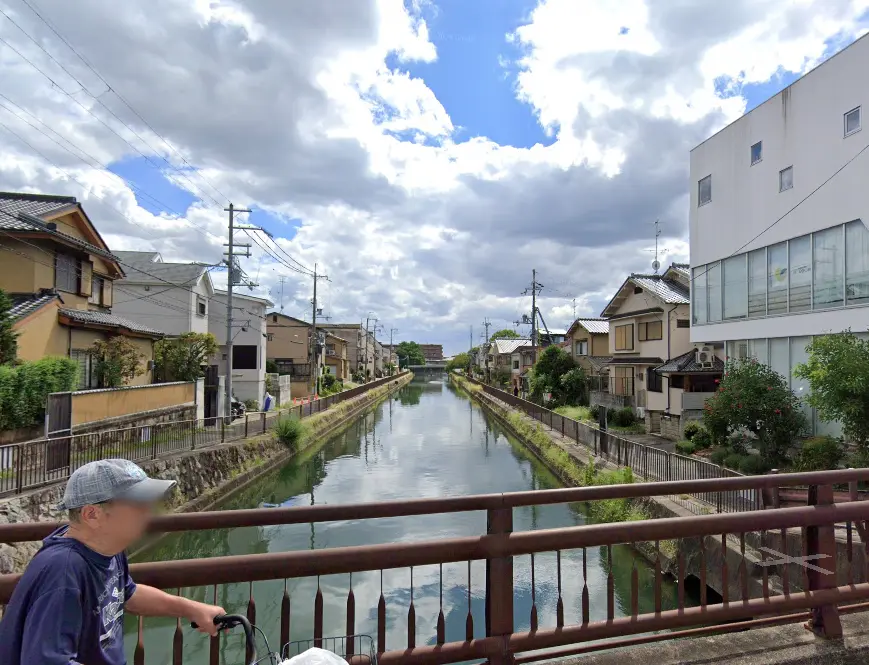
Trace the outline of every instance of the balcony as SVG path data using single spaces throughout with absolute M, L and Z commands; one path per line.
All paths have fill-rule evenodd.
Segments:
M 590 394 L 590 404 L 605 407 L 609 409 L 614 409 L 634 406 L 634 397 L 631 395 L 618 395 L 607 392 L 599 391 L 592 391 Z
M 682 397 L 682 411 L 689 410 L 702 410 L 706 400 L 714 396 L 715 392 L 683 392 Z

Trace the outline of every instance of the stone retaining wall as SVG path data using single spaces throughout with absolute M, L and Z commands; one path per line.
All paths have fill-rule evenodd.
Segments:
M 173 512 L 188 512 L 211 508 L 231 493 L 237 491 L 265 473 L 290 459 L 295 453 L 274 438 L 270 432 L 249 439 L 208 448 L 183 452 L 173 457 L 141 463 L 142 468 L 153 477 L 176 480 L 177 485 L 170 502 Z M 358 414 L 383 398 L 387 394 L 412 380 L 412 375 L 407 375 L 305 419 L 310 431 L 303 448 L 307 450 L 326 441 L 337 429 L 353 421 Z M 65 515 L 54 508 L 61 500 L 66 482 L 0 500 L 0 524 L 7 523 L 62 520 Z M 21 572 L 41 545 L 37 542 L 0 544 L 0 574 Z

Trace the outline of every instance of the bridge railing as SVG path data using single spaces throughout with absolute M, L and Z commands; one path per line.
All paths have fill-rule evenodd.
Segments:
M 349 505 L 337 505 L 165 515 L 154 521 L 154 532 L 326 522 L 478 511 L 485 511 L 485 526 L 479 535 L 468 537 L 135 564 L 130 568 L 135 581 L 190 595 L 207 586 L 207 599 L 234 598 L 227 611 L 244 612 L 256 623 L 258 605 L 281 609 L 276 621 L 259 626 L 283 645 L 291 639 L 291 622 L 305 615 L 313 617 L 312 637 L 318 646 L 328 636 L 356 634 L 362 617 L 373 620 L 378 659 L 384 664 L 451 663 L 484 658 L 494 663 L 523 662 L 660 640 L 730 631 L 807 619 L 826 636 L 840 635 L 839 612 L 869 608 L 865 528 L 869 515 L 869 501 L 834 502 L 834 487 L 846 487 L 850 497 L 857 497 L 857 483 L 869 481 L 869 469 L 591 487 Z M 733 490 L 769 492 L 775 500 L 780 488 L 808 486 L 808 506 L 514 532 L 514 510 L 533 506 Z M 0 526 L 0 543 L 41 538 L 56 524 L 17 524 Z M 218 636 L 186 662 L 215 664 L 239 643 Z M 614 566 L 613 549 L 626 546 L 642 553 L 652 566 L 651 579 L 640 583 L 638 557 L 630 557 L 628 566 Z M 414 587 L 441 588 L 438 605 L 414 602 Z M 174 633 L 173 664 L 185 663 L 184 631 L 179 620 Z M 444 600 L 445 566 L 467 572 L 466 582 L 452 586 Z M 402 593 L 387 593 L 383 572 L 403 571 Z M 19 576 L 0 575 L 0 604 L 8 602 Z M 134 665 L 145 664 L 144 619 L 139 619 Z M 326 609 L 323 588 L 347 590 L 341 611 L 331 601 Z M 244 597 L 220 593 L 221 585 L 245 584 Z M 689 575 L 699 580 L 699 599 L 686 591 Z M 474 614 L 473 599 L 484 599 L 484 617 Z M 666 599 L 667 579 L 675 579 L 675 595 Z M 721 599 L 707 594 L 707 586 L 720 588 Z M 315 578 L 301 593 L 297 581 Z M 485 567 L 485 582 L 471 571 Z M 446 618 L 464 617 L 459 628 Z M 270 579 L 268 587 L 253 585 Z M 541 580 L 542 570 L 553 576 Z M 397 625 L 403 637 L 395 640 Z
M 466 375 L 465 379 L 482 388 L 484 392 L 540 422 L 544 426 L 585 447 L 597 457 L 605 459 L 619 466 L 628 466 L 640 478 L 653 481 L 690 480 L 736 477 L 745 477 L 741 473 L 699 458 L 668 452 L 657 447 L 639 443 L 592 425 L 569 418 L 528 400 L 517 397 Z M 743 511 L 760 509 L 764 506 L 759 492 L 735 490 L 723 492 L 705 492 L 688 497 L 683 493 L 668 497 L 694 513 Z

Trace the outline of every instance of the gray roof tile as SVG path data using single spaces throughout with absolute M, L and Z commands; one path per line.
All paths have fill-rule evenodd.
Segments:
M 493 339 L 494 349 L 494 354 L 506 354 L 515 352 L 517 349 L 531 346 L 531 341 L 528 339 Z
M 0 192 L 0 212 L 8 216 L 15 217 L 20 213 L 30 214 L 36 217 L 42 217 L 76 205 L 77 201 L 75 197 L 47 195 L 26 193 Z
M 655 294 L 666 304 L 690 304 L 689 291 L 679 283 L 669 280 L 657 275 L 646 275 L 634 274 L 630 278 L 636 285 Z
M 189 286 L 195 285 L 208 268 L 204 265 L 193 263 L 167 263 L 151 260 L 155 253 L 149 252 L 117 252 L 118 257 L 127 276 L 119 283 L 156 284 L 164 284 L 168 282 L 178 285 Z
M 126 318 L 103 312 L 87 310 L 67 309 L 63 308 L 58 311 L 76 323 L 80 323 L 85 325 L 90 324 L 122 328 L 132 332 L 156 336 L 164 336 L 162 332 Z
M 609 334 L 609 321 L 603 319 L 593 318 L 580 318 L 574 323 L 581 325 L 589 332 L 593 334 Z
M 12 307 L 9 311 L 9 315 L 12 321 L 15 321 L 25 317 L 34 312 L 43 306 L 59 298 L 55 293 L 37 293 L 35 294 L 8 294 L 12 303 Z
M 722 373 L 725 367 L 723 361 L 716 356 L 713 357 L 713 365 L 711 368 L 707 367 L 701 367 L 696 361 L 696 352 L 692 349 L 691 351 L 671 359 L 665 363 L 655 368 L 655 371 L 661 373 Z

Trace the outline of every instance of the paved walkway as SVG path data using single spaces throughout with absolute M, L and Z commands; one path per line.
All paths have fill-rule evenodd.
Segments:
M 660 436 L 653 434 L 629 434 L 617 432 L 612 432 L 620 437 L 640 444 L 658 448 L 667 452 L 675 452 L 675 442 Z

